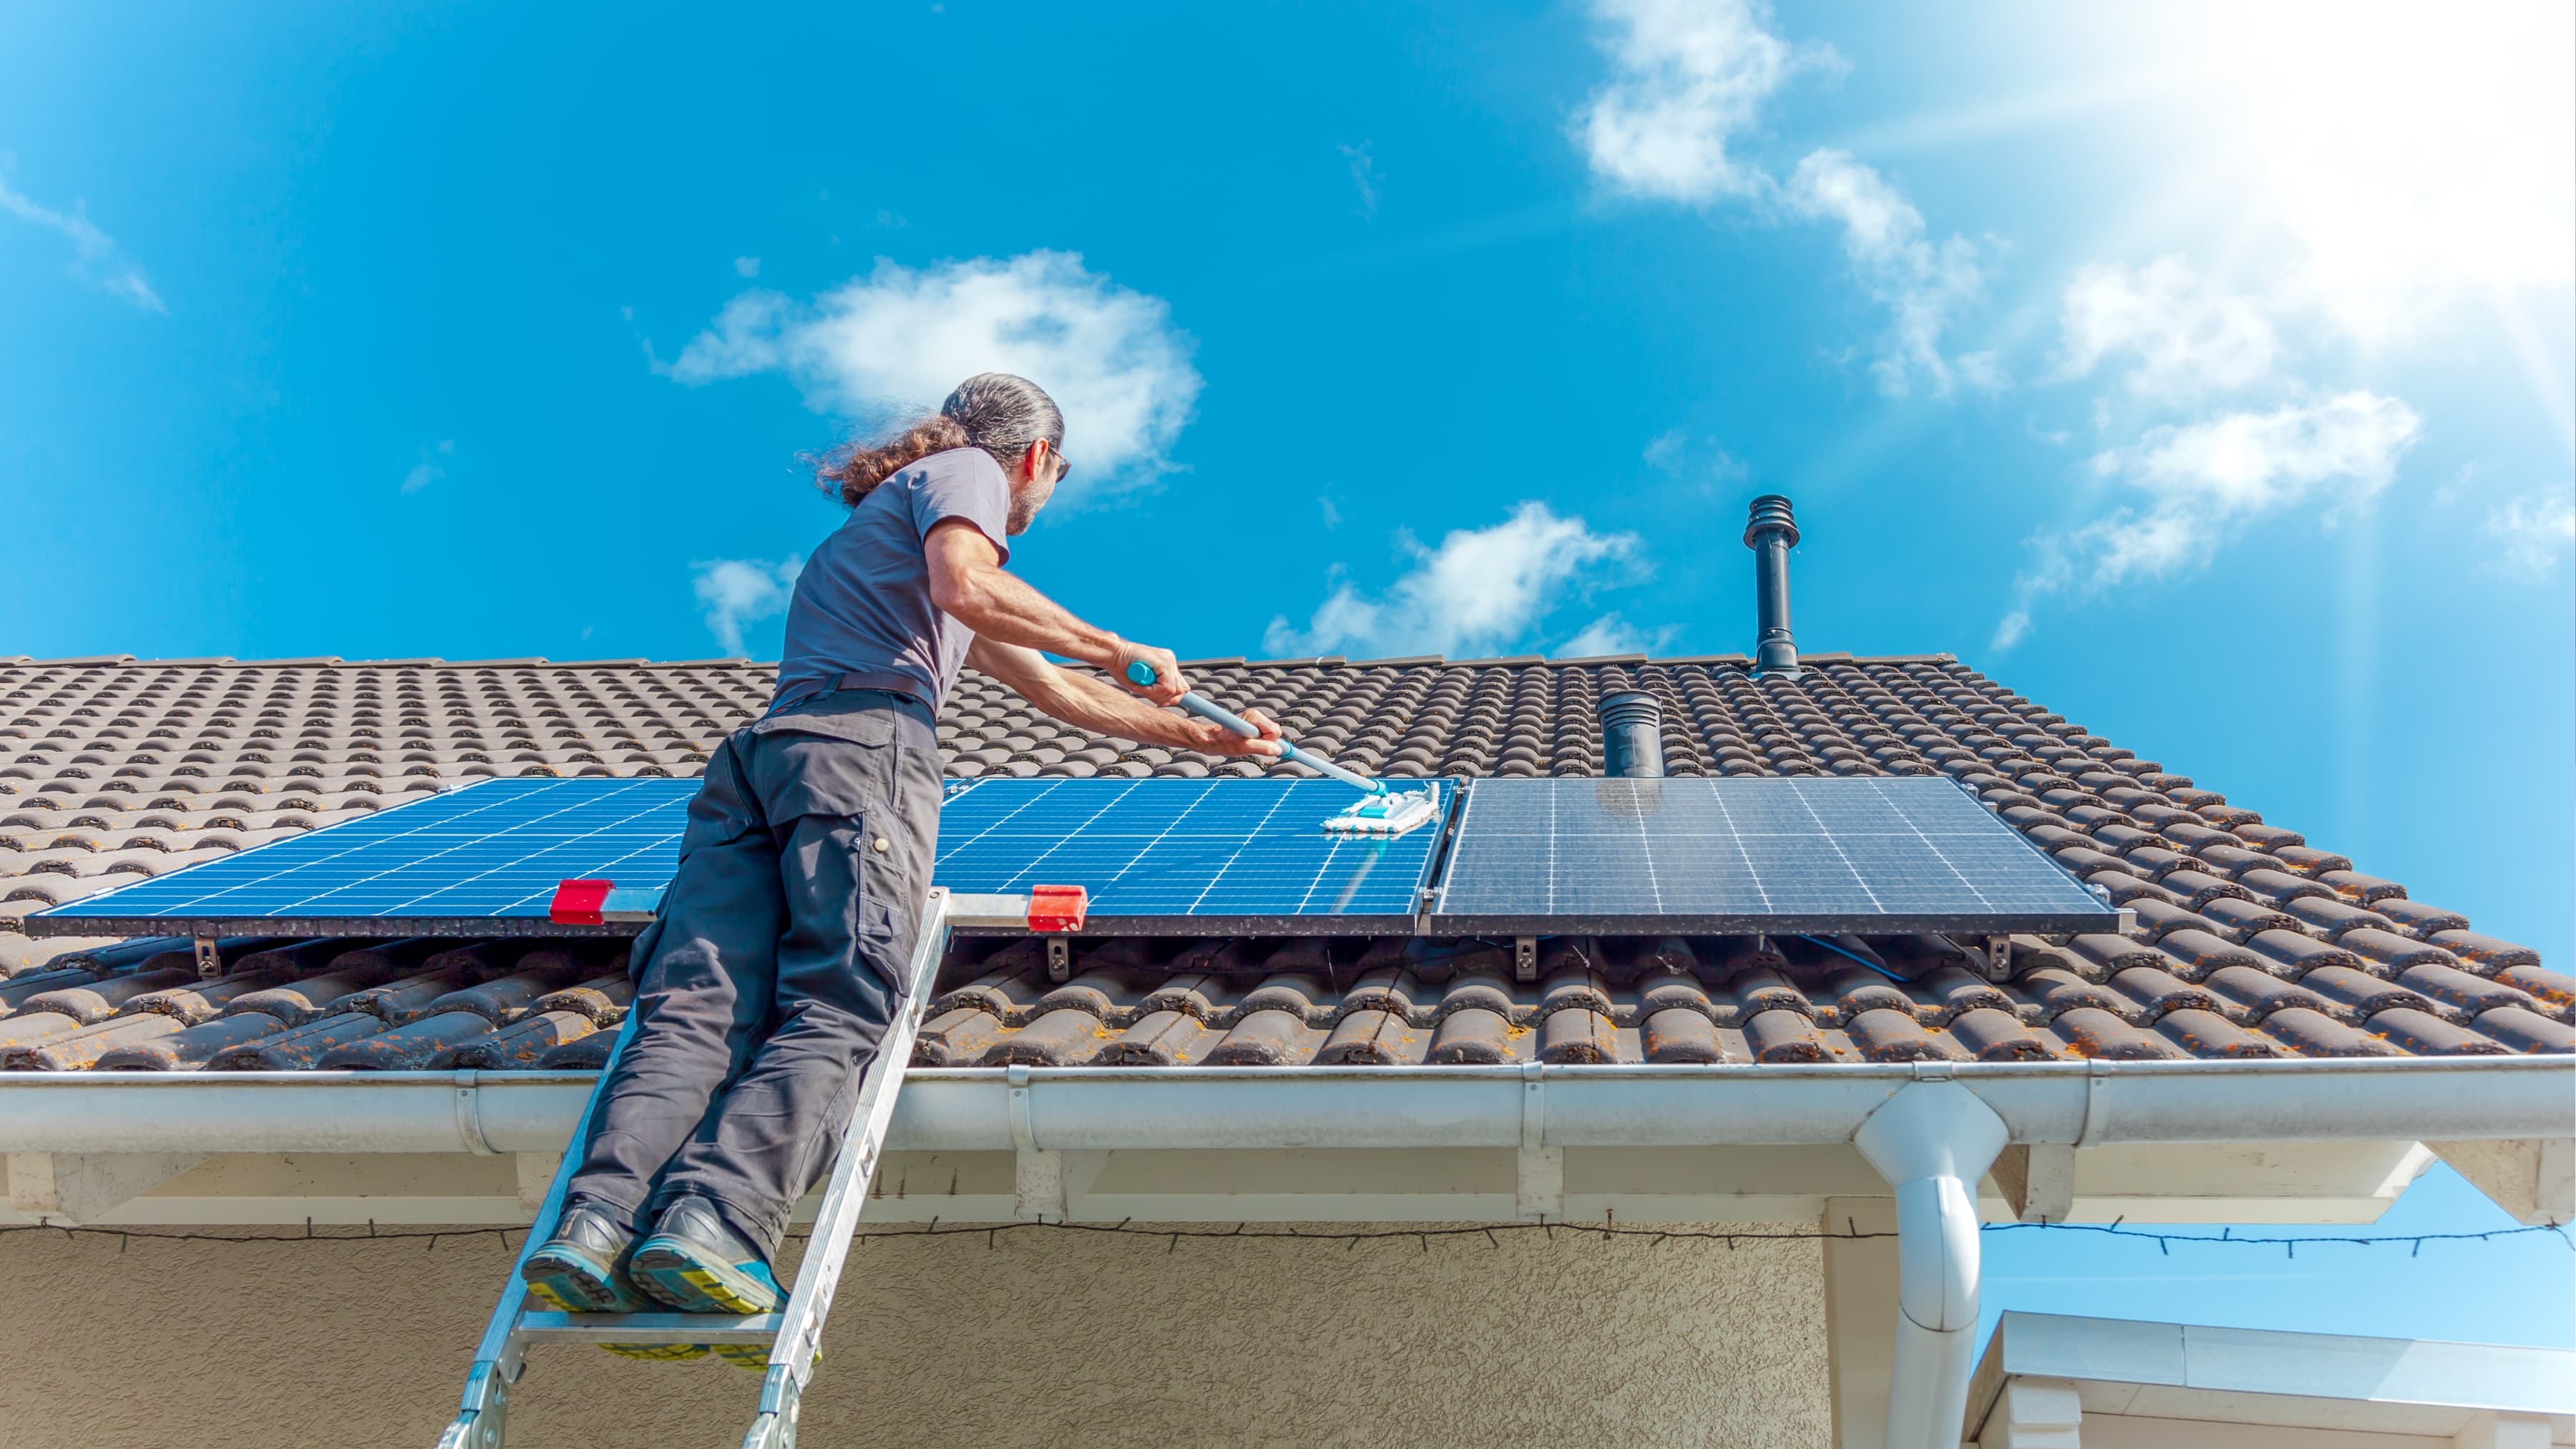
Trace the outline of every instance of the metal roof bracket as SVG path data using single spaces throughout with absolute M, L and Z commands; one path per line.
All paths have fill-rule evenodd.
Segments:
M 1063 1153 L 1039 1148 L 1033 1126 L 1030 1102 L 1030 1069 L 1025 1063 L 1007 1066 L 1007 1109 L 1014 1150 L 1014 1215 L 1019 1222 L 1060 1223 L 1068 1218 L 1068 1206 Z
M 1520 1144 L 1517 1150 L 1515 1180 L 1516 1214 L 1521 1221 L 1563 1221 L 1565 1216 L 1564 1148 L 1545 1145 L 1546 1125 L 1543 1064 L 1533 1061 L 1520 1065 L 1523 1085 Z
M 2010 936 L 1998 934 L 1989 937 L 1986 944 L 1985 965 L 1987 979 L 1994 983 L 2003 983 L 2011 981 L 2013 948 Z

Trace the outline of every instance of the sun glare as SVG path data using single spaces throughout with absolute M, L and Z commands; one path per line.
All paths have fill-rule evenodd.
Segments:
M 2242 176 L 2242 220 L 2288 244 L 2298 284 L 2362 338 L 2403 327 L 2420 303 L 2454 291 L 2563 287 L 2576 277 L 2576 7 L 2563 0 L 2523 0 L 2519 3 L 2306 3 L 2272 0 L 2176 10 L 2146 6 L 2179 88 L 2190 154 Z

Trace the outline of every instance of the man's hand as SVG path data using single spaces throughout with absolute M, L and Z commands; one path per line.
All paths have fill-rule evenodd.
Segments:
M 1115 683 L 1160 705 L 1175 705 L 1189 687 L 1174 654 L 1169 651 L 1120 639 L 1112 677 Z M 1138 660 L 1148 664 L 1155 676 L 1155 683 L 1149 686 L 1139 685 L 1128 672 L 1129 665 Z
M 1211 722 L 1159 709 L 1088 674 L 1058 667 L 1035 650 L 978 637 L 968 650 L 967 664 L 1007 685 L 1051 717 L 1066 723 L 1143 743 L 1190 749 L 1222 757 L 1271 757 L 1281 754 L 1279 726 L 1259 710 L 1246 710 L 1242 717 L 1260 732 L 1256 737 L 1240 736 Z M 1143 657 L 1170 661 L 1169 653 L 1145 650 Z
M 1181 724 L 1190 735 L 1188 747 L 1207 754 L 1228 757 L 1275 757 L 1281 754 L 1279 726 L 1260 710 L 1246 710 L 1241 713 L 1242 718 L 1260 730 L 1258 737 L 1241 736 L 1212 722 L 1193 718 Z

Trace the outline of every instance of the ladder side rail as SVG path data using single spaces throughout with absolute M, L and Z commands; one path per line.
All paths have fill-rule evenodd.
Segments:
M 524 1370 L 524 1344 L 518 1331 L 528 1302 L 520 1272 L 536 1249 L 549 1238 L 560 1215 L 570 1179 L 580 1167 L 580 1150 L 599 1102 L 599 1095 L 636 1030 L 636 1010 L 631 1005 L 605 1064 L 575 1124 L 555 1174 L 533 1220 L 477 1348 L 464 1390 L 459 1413 L 439 1440 L 439 1449 L 499 1449 L 505 1436 L 508 1392 Z
M 950 937 L 950 893 L 935 886 L 926 896 L 909 971 L 909 992 L 864 1072 L 848 1132 L 833 1167 L 772 1350 L 755 1419 L 743 1442 L 745 1449 L 793 1449 L 803 1390 L 809 1382 L 824 1325 L 864 1207 L 899 1093 Z

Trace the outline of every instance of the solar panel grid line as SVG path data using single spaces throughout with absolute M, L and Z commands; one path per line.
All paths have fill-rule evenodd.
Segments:
M 1819 833 L 1833 850 L 1835 857 L 1874 910 L 1884 910 L 1884 905 L 1861 872 L 1851 861 L 1849 854 L 1802 787 L 1803 782 L 1793 780 L 1790 792 L 1811 819 L 1815 821 Z
M 1202 906 L 1224 878 L 1226 872 L 1235 868 L 1242 858 L 1238 852 L 1227 857 L 1226 863 L 1210 874 L 1207 883 L 1192 900 L 1193 911 Z M 1154 844 L 1159 844 L 1168 839 L 1184 820 L 1212 797 L 1204 796 L 1184 808 L 1155 839 Z M 1264 814 L 1264 825 L 1277 814 L 1279 805 L 1287 798 L 1283 795 L 1278 797 Z M 1151 853 L 1154 845 L 1150 844 L 1128 867 L 1121 870 L 1122 877 Z
M 456 894 L 528 858 L 522 856 L 518 861 L 502 863 L 402 902 L 402 910 L 426 905 L 442 895 Z M 578 848 L 582 842 L 605 836 L 613 829 L 630 824 L 647 812 L 639 809 L 613 823 L 560 839 L 547 849 L 569 851 Z M 582 807 L 577 802 L 523 822 L 514 822 L 506 833 L 512 833 L 573 813 Z M 612 878 L 615 868 L 643 853 L 639 850 L 627 850 L 592 867 L 597 877 Z M 551 885 L 513 900 L 505 910 L 516 910 L 551 900 Z M 379 878 L 396 873 L 392 870 L 379 873 Z
M 1557 883 L 1560 878 L 1558 867 L 1560 852 L 1557 832 L 1558 824 L 1557 797 L 1552 793 L 1548 798 L 1549 807 L 1548 832 L 1549 849 L 1548 860 L 1549 903 L 1552 910 L 1556 907 Z
M 1911 814 L 1898 811 L 1899 815 L 1922 842 L 1951 872 L 1961 886 L 1969 891 L 1983 904 L 1994 906 L 2000 904 L 1977 876 L 1964 869 L 1943 845 L 1944 836 L 1937 836 L 1925 830 Z M 1957 837 L 1961 844 L 1973 844 L 1973 838 L 1962 832 Z
M 395 909 L 406 913 L 431 906 L 439 897 L 461 894 L 476 884 L 501 875 L 513 865 L 524 865 L 536 856 L 518 856 L 400 902 Z M 637 807 L 617 819 L 571 836 L 555 837 L 542 853 L 577 853 L 584 842 L 598 840 L 641 819 L 652 807 Z M 540 815 L 511 823 L 502 833 L 503 838 L 579 812 L 586 802 L 576 800 Z M 645 852 L 640 849 L 629 849 L 587 866 L 586 873 L 597 878 L 613 878 L 617 868 Z M 507 913 L 545 905 L 552 898 L 553 884 L 548 882 L 512 900 L 502 911 Z M 401 866 L 379 873 L 378 879 L 397 874 Z M 504 808 L 507 802 L 495 801 L 495 808 Z
M 211 904 L 221 896 L 284 879 L 303 870 L 356 855 L 378 843 L 374 841 L 355 841 L 344 850 L 310 861 L 279 860 L 277 869 L 218 888 L 206 895 L 188 899 L 181 904 L 191 906 Z M 195 869 L 205 874 L 192 879 L 189 871 L 175 872 L 170 880 L 202 883 L 206 879 L 224 879 L 223 867 L 230 862 L 208 862 Z M 233 859 L 245 862 L 257 862 L 264 858 L 254 852 Z M 422 832 L 417 830 L 397 833 L 395 840 Z M 406 802 L 416 808 L 427 801 Z M 316 840 L 328 841 L 330 837 L 317 835 Z
M 1948 869 L 1959 884 L 1977 899 L 1980 904 L 1991 907 L 1995 904 L 1973 877 L 1959 867 L 1940 846 L 1939 842 L 1922 829 L 1919 823 L 1901 811 L 1892 809 L 1932 854 Z
M 1713 793 L 1712 798 L 1726 827 L 1728 841 L 1752 886 L 1763 910 L 1770 910 L 1771 902 L 1769 891 L 1750 852 L 1746 847 L 1722 793 Z
M 1272 780 L 992 781 L 944 823 L 936 879 L 962 890 L 1010 890 L 1037 883 L 1082 885 L 1091 894 L 1090 917 L 1149 934 L 1231 930 L 1288 934 L 1328 932 L 1336 924 L 1407 927 L 1437 839 L 1430 831 L 1371 845 L 1329 834 L 1321 824 L 1348 804 L 1349 791 L 1332 781 Z
M 246 892 L 387 845 L 426 834 L 445 821 L 430 820 L 392 836 L 350 841 L 345 849 L 316 859 L 302 860 L 277 858 L 277 869 L 220 886 L 204 895 L 188 898 L 175 904 L 181 908 L 198 908 L 219 905 L 223 896 Z M 222 880 L 224 862 L 208 862 L 195 869 L 208 873 L 193 884 L 206 878 Z M 246 853 L 239 859 L 245 862 L 255 862 L 264 858 L 255 853 Z M 174 881 L 189 879 L 190 872 L 181 871 L 168 878 Z M 478 802 L 477 809 L 490 809 L 501 802 Z M 365 879 L 375 879 L 391 873 L 388 869 Z M 316 840 L 330 843 L 330 836 L 316 835 Z M 300 899 L 286 903 L 291 906 L 306 904 Z M 430 802 L 408 802 L 415 808 Z M 433 852 L 429 860 L 448 852 Z M 457 845 L 448 851 L 465 848 Z
M 681 794 L 696 789 L 690 780 L 496 780 L 391 807 L 371 816 L 207 862 L 44 913 L 111 919 L 435 919 L 542 915 L 559 878 L 604 875 L 637 861 L 647 874 L 666 878 L 686 816 Z M 545 833 L 567 822 L 578 828 Z

